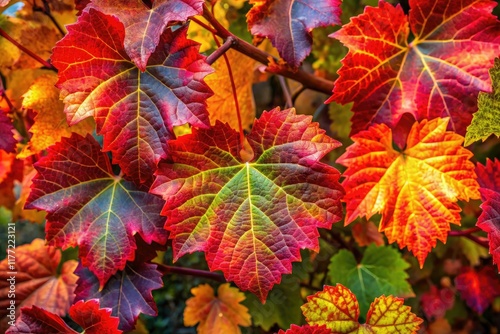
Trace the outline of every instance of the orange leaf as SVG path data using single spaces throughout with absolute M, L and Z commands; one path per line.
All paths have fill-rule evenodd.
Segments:
M 23 109 L 32 109 L 37 112 L 34 123 L 30 130 L 33 135 L 30 141 L 18 155 L 18 158 L 24 158 L 37 153 L 60 141 L 62 137 L 70 137 L 73 132 L 83 135 L 91 133 L 95 126 L 92 118 L 89 118 L 77 124 L 70 127 L 67 122 L 63 102 L 59 100 L 60 91 L 54 86 L 58 79 L 56 74 L 46 74 L 36 79 L 36 80 L 25 95 L 22 105 Z
M 15 293 L 16 311 L 19 312 L 22 307 L 37 306 L 41 307 L 47 311 L 62 316 L 66 315 L 74 298 L 74 291 L 78 277 L 72 273 L 78 265 L 77 261 L 70 260 L 63 263 L 59 274 L 57 269 L 61 260 L 61 252 L 57 248 L 45 246 L 45 241 L 41 239 L 36 239 L 30 244 L 23 245 L 16 247 L 13 254 L 12 249 L 8 249 L 8 255 L 15 255 L 15 261 L 11 259 L 9 264 L 9 256 L 0 263 L 0 295 L 7 296 L 8 292 L 11 287 L 11 281 L 7 281 L 8 278 L 15 277 Z M 0 301 L 0 317 L 4 318 L 8 311 L 7 307 L 12 299 L 4 298 Z
M 227 66 L 223 56 L 212 65 L 216 72 L 206 77 L 205 81 L 210 87 L 214 91 L 214 95 L 207 100 L 207 106 L 209 113 L 211 124 L 215 125 L 216 120 L 228 123 L 234 129 L 239 130 L 238 121 L 236 115 L 235 103 L 230 79 Z M 244 129 L 248 129 L 255 117 L 255 106 L 252 89 L 254 67 L 255 61 L 245 56 L 234 50 L 229 50 L 226 54 L 228 57 L 232 72 L 242 119 L 242 125 Z
M 250 315 L 247 308 L 239 303 L 245 299 L 245 295 L 236 288 L 230 287 L 229 283 L 219 285 L 218 292 L 218 296 L 215 298 L 213 288 L 207 284 L 203 284 L 190 290 L 194 296 L 186 301 L 186 308 L 184 312 L 184 324 L 187 326 L 193 326 L 200 322 L 197 330 L 199 334 L 218 333 L 241 333 L 239 325 L 246 327 L 251 325 Z
M 410 306 L 404 306 L 404 299 L 391 296 L 382 296 L 376 299 L 371 304 L 367 314 L 365 324 L 360 324 L 358 320 L 360 312 L 358 302 L 355 295 L 349 289 L 338 283 L 335 287 L 331 286 L 325 286 L 324 290 L 306 298 L 308 302 L 301 307 L 304 314 L 309 325 L 324 325 L 334 333 L 417 333 L 419 325 L 424 321 L 411 312 Z
M 0 183 L 4 181 L 7 177 L 11 170 L 12 165 L 15 157 L 15 155 L 11 153 L 8 153 L 2 150 L 0 150 Z
M 393 148 L 393 132 L 384 124 L 379 124 L 352 137 L 354 142 L 336 162 L 348 167 L 344 175 L 345 179 L 342 184 L 347 194 L 344 199 L 347 204 L 346 226 L 358 216 L 370 217 L 377 213 L 383 214 L 379 230 L 384 231 L 390 243 L 397 241 L 401 248 L 405 246 L 414 253 L 422 266 L 427 255 L 436 244 L 436 239 L 446 242 L 447 234 L 450 229 L 450 223 L 460 225 L 460 209 L 455 201 L 480 198 L 473 163 L 468 159 L 472 157 L 471 152 L 461 146 L 463 140 L 462 136 L 446 130 L 450 118 L 431 120 L 413 124 L 406 140 L 406 147 L 401 152 Z
M 353 226 L 352 233 L 353 237 L 360 247 L 367 246 L 374 242 L 378 247 L 384 245 L 383 235 L 379 232 L 377 226 L 371 221 L 366 222 L 360 222 Z

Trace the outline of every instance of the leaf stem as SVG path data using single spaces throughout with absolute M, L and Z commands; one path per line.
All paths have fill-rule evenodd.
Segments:
M 230 48 L 234 41 L 234 38 L 231 36 L 226 39 L 226 41 L 221 46 L 217 39 L 216 42 L 219 46 L 217 50 L 216 50 L 210 55 L 206 58 L 206 62 L 211 65 L 212 64 L 219 58 L 224 55 L 226 51 Z
M 57 69 L 51 64 L 34 53 L 30 50 L 26 48 L 22 45 L 16 41 L 1 28 L 0 29 L 0 36 L 4 37 L 6 39 L 13 44 L 22 51 L 24 52 L 47 68 L 57 72 Z
M 285 100 L 285 109 L 287 109 L 293 107 L 293 103 L 290 91 L 289 92 L 289 88 L 283 76 L 278 76 L 278 78 L 280 85 L 282 89 Z
M 464 230 L 458 231 L 450 231 L 448 232 L 448 236 L 453 237 L 464 237 L 474 242 L 483 247 L 488 248 L 489 248 L 489 241 L 485 238 L 473 235 L 473 233 L 481 231 L 482 230 L 478 227 L 475 227 Z
M 220 282 L 225 283 L 227 282 L 223 275 L 217 273 L 204 270 L 190 268 L 171 266 L 166 265 L 157 263 L 154 263 L 158 266 L 158 270 L 164 274 L 176 274 L 193 276 L 206 278 L 214 280 Z
M 37 11 L 41 12 L 47 16 L 52 22 L 56 28 L 61 34 L 63 36 L 65 36 L 65 32 L 53 16 L 50 9 L 49 4 L 47 0 L 42 0 L 43 4 L 43 8 L 35 5 L 33 7 L 33 11 Z
M 204 3 L 203 12 L 203 17 L 215 28 L 210 30 L 215 30 L 215 33 L 224 40 L 231 36 L 235 39 L 231 47 L 239 52 L 244 54 L 253 59 L 267 66 L 266 71 L 286 77 L 299 82 L 306 87 L 326 94 L 331 95 L 334 85 L 332 81 L 317 77 L 300 69 L 295 71 L 284 65 L 280 65 L 278 60 L 266 52 L 237 37 L 220 24 Z M 206 27 L 206 25 L 201 26 Z

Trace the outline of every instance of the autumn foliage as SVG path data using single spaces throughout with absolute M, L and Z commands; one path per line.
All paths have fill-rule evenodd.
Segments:
M 407 1 L 339 0 L 160 0 L 0 1 L 0 228 L 6 231 L 0 271 L 0 328 L 8 333 L 176 333 L 182 326 L 196 326 L 197 333 L 450 333 L 455 329 L 500 330 L 500 141 L 500 29 L 495 0 L 411 0 Z M 27 232 L 42 225 L 41 239 Z

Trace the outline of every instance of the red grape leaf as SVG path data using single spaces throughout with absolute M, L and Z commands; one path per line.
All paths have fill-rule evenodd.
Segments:
M 34 306 L 31 308 L 23 308 L 21 311 L 21 316 L 14 326 L 9 329 L 6 334 L 77 334 L 77 332 L 70 328 L 59 316 L 44 309 Z M 70 317 L 79 325 L 83 328 L 83 333 L 88 334 L 120 334 L 123 332 L 117 329 L 118 319 L 110 315 L 111 309 L 99 309 L 99 300 L 90 300 L 86 302 L 80 301 L 71 306 L 70 311 Z
M 98 298 L 102 307 L 112 308 L 112 315 L 118 317 L 120 322 L 119 328 L 126 331 L 134 329 L 135 323 L 140 313 L 146 314 L 152 316 L 157 316 L 157 308 L 151 292 L 152 290 L 161 288 L 163 286 L 162 275 L 156 268 L 156 264 L 144 263 L 152 258 L 144 252 L 142 245 L 138 250 L 137 259 L 133 262 L 128 262 L 124 270 L 119 271 L 112 276 L 101 291 L 99 280 L 89 269 L 82 266 L 77 267 L 76 273 L 79 278 L 75 292 L 76 296 L 75 300 L 87 300 Z
M 500 296 L 500 281 L 499 277 L 491 265 L 476 271 L 471 268 L 466 268 L 463 273 L 462 273 L 455 278 L 455 286 L 462 298 L 466 301 L 467 305 L 477 312 L 479 313 L 483 313 L 497 296 Z
M 423 293 L 421 299 L 422 309 L 427 318 L 430 320 L 434 318 L 441 318 L 445 316 L 447 310 L 451 309 L 453 307 L 455 300 L 455 294 L 454 290 L 448 287 L 443 288 L 439 289 L 433 284 L 428 292 Z
M 250 315 L 247 308 L 239 303 L 245 299 L 245 295 L 236 288 L 230 286 L 229 282 L 219 286 L 217 292 L 217 297 L 215 297 L 213 288 L 207 284 L 203 284 L 191 289 L 191 293 L 195 296 L 190 298 L 186 302 L 186 307 L 184 311 L 184 326 L 193 326 L 199 323 L 197 330 L 197 334 L 226 333 L 240 333 L 240 326 L 247 327 L 251 325 Z
M 312 45 L 312 39 L 311 32 L 314 28 L 341 24 L 340 18 L 341 10 L 340 8 L 341 0 L 284 0 L 264 1 L 250 0 L 254 5 L 247 15 L 248 25 L 252 34 L 263 37 L 268 37 L 273 45 L 277 48 L 280 55 L 291 67 L 297 68 L 311 51 Z
M 121 23 L 115 18 L 91 9 L 79 17 L 76 24 L 68 26 L 68 34 L 56 44 L 52 58 L 53 63 L 59 70 L 59 80 L 57 84 L 66 105 L 65 110 L 70 126 L 92 115 L 96 120 L 98 134 L 104 134 L 104 150 L 113 152 L 113 162 L 119 164 L 125 174 L 143 183 L 151 178 L 159 160 L 166 157 L 167 139 L 174 137 L 173 126 L 188 123 L 195 126 L 204 127 L 210 125 L 205 100 L 213 94 L 202 79 L 213 70 L 205 61 L 205 57 L 198 53 L 198 44 L 186 39 L 187 26 L 181 27 L 174 32 L 169 28 L 161 35 L 159 46 L 151 56 L 144 72 L 139 70 L 124 51 L 123 44 L 125 31 Z
M 352 235 L 355 240 L 360 247 L 368 246 L 373 243 L 378 246 L 381 246 L 385 244 L 383 236 L 378 230 L 378 227 L 371 221 L 367 222 L 363 221 L 354 225 L 352 229 Z
M 335 287 L 325 285 L 323 290 L 311 296 L 307 296 L 307 303 L 301 307 L 308 324 L 313 325 L 325 326 L 335 333 L 417 333 L 419 325 L 424 321 L 411 312 L 410 306 L 404 306 L 404 299 L 391 296 L 382 296 L 375 299 L 371 304 L 367 314 L 365 324 L 360 324 L 358 321 L 360 311 L 356 297 L 349 289 L 338 283 Z
M 0 150 L 4 150 L 8 153 L 16 153 L 16 147 L 17 141 L 15 140 L 13 131 L 14 129 L 12 122 L 5 112 L 0 109 Z
M 308 325 L 298 326 L 292 324 L 290 328 L 291 329 L 286 330 L 286 333 L 284 330 L 280 330 L 277 334 L 330 334 L 333 332 L 325 326 L 323 325 L 324 326 L 312 325 L 314 326 Z
M 15 260 L 13 264 L 9 264 L 9 256 L 0 263 L 0 295 L 6 297 L 10 289 L 10 281 L 6 280 L 14 276 L 15 278 L 15 294 L 16 310 L 19 311 L 23 307 L 28 307 L 34 305 L 42 307 L 49 312 L 62 316 L 66 315 L 74 298 L 74 291 L 76 286 L 77 276 L 72 273 L 77 266 L 77 261 L 70 260 L 63 263 L 59 273 L 58 269 L 61 259 L 61 251 L 53 247 L 45 246 L 44 240 L 40 239 L 34 239 L 31 244 L 22 245 L 17 247 L 13 250 L 9 248 L 7 255 L 15 255 Z M 12 299 L 2 298 L 0 301 L 0 317 L 4 318 L 10 310 L 7 309 Z
M 126 261 L 134 259 L 136 244 L 133 236 L 137 233 L 147 242 L 166 243 L 167 233 L 163 228 L 165 218 L 159 215 L 164 202 L 154 195 L 138 190 L 134 184 L 114 175 L 107 154 L 100 151 L 100 146 L 90 134 L 86 138 L 74 133 L 70 139 L 63 138 L 61 142 L 49 148 L 47 156 L 38 161 L 35 165 L 38 174 L 33 179 L 32 190 L 28 198 L 26 208 L 43 210 L 47 211 L 46 238 L 51 245 L 64 248 L 79 246 L 79 253 L 83 264 L 96 274 L 102 287 L 109 278 L 126 265 Z
M 339 171 L 318 161 L 329 151 L 339 146 L 338 142 L 325 135 L 316 123 L 311 123 L 311 116 L 295 115 L 295 108 L 282 111 L 276 109 L 264 113 L 255 123 L 247 139 L 255 158 L 247 163 L 239 156 L 240 148 L 239 134 L 227 125 L 219 122 L 209 129 L 193 129 L 193 133 L 169 142 L 172 161 L 160 163 L 151 191 L 162 196 L 167 201 L 162 213 L 168 217 L 165 228 L 170 231 L 175 260 L 187 253 L 204 250 L 210 270 L 222 270 L 227 280 L 235 282 L 241 290 L 251 290 L 264 302 L 273 285 L 280 282 L 282 274 L 290 273 L 293 261 L 300 261 L 300 249 L 308 248 L 319 251 L 317 227 L 328 228 L 343 215 L 340 200 L 344 192 L 338 183 Z
M 489 242 L 489 251 L 493 258 L 493 262 L 497 264 L 499 272 L 500 270 L 500 161 L 495 158 L 494 161 L 488 159 L 485 166 L 477 163 L 476 170 L 478 177 L 478 182 L 480 186 L 479 192 L 480 191 L 483 202 L 481 205 L 483 211 L 479 217 L 476 225 L 488 234 Z
M 451 117 L 450 128 L 463 135 L 472 118 L 472 113 L 477 110 L 477 96 L 480 91 L 492 91 L 488 69 L 493 66 L 494 58 L 500 54 L 500 24 L 491 11 L 497 2 L 486 0 L 411 0 L 409 17 L 405 16 L 399 4 L 395 7 L 381 0 L 378 8 L 366 7 L 364 13 L 354 18 L 340 30 L 332 35 L 350 49 L 344 60 L 331 97 L 327 102 L 335 101 L 344 104 L 353 101 L 352 135 L 375 123 L 385 123 L 393 128 L 404 112 L 412 113 L 418 121 L 439 117 Z M 410 33 L 416 37 L 408 43 Z
M 401 248 L 405 246 L 414 253 L 422 266 L 427 255 L 436 244 L 436 239 L 445 242 L 451 223 L 460 225 L 460 207 L 456 204 L 457 200 L 476 199 L 480 197 L 473 163 L 468 159 L 472 157 L 471 152 L 461 146 L 464 137 L 446 130 L 450 118 L 442 119 L 438 118 L 431 121 L 426 120 L 414 124 L 408 134 L 404 150 L 398 151 L 393 148 L 393 135 L 391 129 L 384 124 L 377 124 L 351 138 L 354 142 L 336 162 L 348 167 L 343 175 L 345 179 L 342 184 L 347 194 L 344 199 L 347 204 L 346 224 L 350 223 L 358 216 L 370 217 L 377 213 L 381 213 L 382 217 L 379 229 L 385 233 L 390 243 L 397 241 Z
M 124 42 L 125 50 L 129 56 L 141 71 L 145 71 L 148 63 L 149 58 L 160 42 L 160 37 L 169 23 L 175 21 L 185 21 L 191 16 L 197 15 L 202 13 L 203 0 L 158 0 L 152 1 L 152 8 L 148 8 L 142 0 L 93 0 L 86 8 L 93 8 L 105 14 L 115 16 L 124 25 L 125 31 L 125 37 Z

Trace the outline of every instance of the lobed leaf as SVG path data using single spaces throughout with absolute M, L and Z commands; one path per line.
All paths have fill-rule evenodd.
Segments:
M 476 167 L 476 171 L 478 175 L 478 182 L 480 186 L 480 190 L 482 201 L 481 207 L 483 210 L 477 221 L 477 226 L 488 234 L 489 242 L 489 251 L 493 258 L 493 263 L 497 264 L 499 271 L 500 269 L 500 162 L 496 157 L 493 161 L 488 159 L 487 160 L 484 166 L 478 163 Z
M 74 133 L 70 139 L 66 138 L 48 150 L 48 155 L 34 164 L 38 174 L 33 179 L 32 190 L 27 200 L 26 208 L 43 210 L 47 211 L 46 238 L 51 245 L 64 248 L 79 246 L 79 255 L 83 264 L 96 274 L 102 288 L 110 277 L 120 270 L 124 269 L 127 260 L 134 260 L 136 245 L 133 235 L 137 233 L 147 242 L 166 243 L 167 233 L 162 227 L 166 218 L 159 216 L 163 202 L 160 198 L 140 190 L 133 184 L 113 174 L 111 165 L 106 154 L 100 151 L 100 146 L 89 134 L 86 138 Z
M 38 77 L 23 96 L 22 108 L 36 111 L 33 125 L 28 129 L 32 134 L 30 140 L 17 157 L 21 159 L 36 154 L 61 140 L 62 137 L 70 137 L 73 132 L 77 133 L 83 136 L 93 132 L 95 125 L 92 119 L 87 119 L 79 123 L 72 126 L 68 126 L 64 112 L 64 105 L 59 99 L 59 91 L 55 86 L 57 79 L 57 74 L 48 74 Z
M 312 43 L 311 31 L 315 28 L 341 24 L 340 17 L 341 10 L 340 8 L 341 0 L 284 0 L 262 1 L 254 0 L 249 2 L 254 5 L 247 15 L 248 27 L 253 35 L 269 38 L 274 46 L 277 48 L 280 55 L 290 66 L 295 68 L 299 67 L 304 59 L 311 53 Z
M 269 291 L 275 284 L 280 282 L 282 274 L 291 273 L 291 262 L 300 261 L 300 249 L 308 248 L 318 251 L 318 227 L 328 228 L 341 217 L 340 197 L 345 193 L 338 183 L 339 171 L 318 161 L 328 152 L 340 144 L 327 136 L 317 123 L 311 123 L 311 116 L 295 115 L 295 109 L 281 111 L 275 109 L 264 113 L 254 124 L 251 132 L 246 138 L 254 155 L 251 161 L 243 161 L 239 153 L 242 148 L 238 133 L 225 124 L 217 122 L 215 126 L 208 129 L 193 129 L 193 133 L 169 142 L 172 162 L 160 163 L 151 192 L 162 196 L 166 201 L 162 214 L 168 217 L 165 227 L 170 233 L 175 260 L 185 254 L 204 250 L 210 270 L 222 270 L 227 280 L 235 282 L 241 290 L 251 290 L 264 302 Z
M 296 325 L 291 325 L 290 329 L 289 329 L 285 331 L 281 330 L 276 334 L 330 334 L 333 332 L 325 326 L 309 325 L 298 326 Z
M 379 229 L 385 233 L 390 243 L 397 241 L 401 248 L 405 246 L 414 253 L 422 266 L 427 255 L 436 244 L 436 240 L 446 241 L 447 234 L 450 229 L 450 223 L 460 225 L 460 207 L 456 204 L 457 200 L 479 199 L 479 192 L 473 163 L 469 160 L 472 156 L 471 152 L 461 146 L 464 137 L 446 130 L 449 120 L 437 118 L 431 121 L 425 120 L 412 126 L 405 141 L 405 147 L 400 151 L 393 148 L 393 134 L 390 128 L 384 124 L 378 124 L 352 137 L 354 142 L 336 162 L 348 167 L 343 175 L 345 178 L 342 184 L 346 190 L 347 215 L 345 223 L 349 224 L 358 216 L 370 217 L 377 213 L 382 213 Z
M 73 273 L 77 266 L 77 261 L 69 260 L 61 264 L 61 251 L 53 247 L 45 246 L 44 240 L 36 238 L 29 244 L 19 246 L 14 249 L 14 253 L 8 252 L 11 255 L 15 255 L 15 264 L 9 264 L 9 257 L 5 258 L 0 264 L 0 294 L 5 297 L 0 302 L 0 317 L 4 317 L 10 312 L 7 308 L 10 304 L 11 299 L 6 298 L 9 292 L 10 286 L 10 281 L 6 280 L 15 274 L 15 299 L 17 313 L 23 307 L 37 306 L 42 307 L 47 311 L 55 314 L 59 316 L 66 316 L 73 301 L 77 278 Z
M 140 182 L 146 182 L 150 180 L 159 160 L 167 157 L 167 139 L 174 138 L 173 126 L 188 123 L 202 128 L 210 125 L 206 108 L 206 99 L 212 95 L 210 88 L 204 83 L 203 78 L 213 71 L 198 52 L 198 44 L 186 39 L 187 25 L 174 31 L 169 28 L 160 37 L 159 47 L 151 55 L 144 71 L 140 70 L 130 59 L 123 46 L 125 31 L 123 26 L 115 17 L 106 15 L 91 8 L 79 17 L 77 23 L 68 26 L 68 34 L 56 44 L 52 58 L 53 63 L 59 70 L 59 80 L 57 85 L 61 90 L 61 96 L 66 104 L 65 110 L 70 126 L 92 115 L 96 119 L 98 133 L 104 136 L 104 150 L 113 152 L 113 162 L 118 163 L 126 175 Z
M 439 319 L 444 317 L 447 310 L 451 309 L 454 305 L 455 299 L 455 292 L 453 288 L 447 287 L 440 289 L 438 289 L 435 285 L 431 285 L 430 290 L 422 294 L 421 299 L 421 303 L 422 309 L 428 320 L 435 318 Z
M 478 102 L 478 111 L 473 116 L 471 124 L 467 127 L 467 131 L 465 137 L 465 147 L 480 139 L 483 141 L 493 134 L 500 138 L 500 122 L 498 121 L 500 118 L 500 103 L 499 99 L 500 89 L 500 58 L 495 58 L 494 67 L 489 71 L 493 87 L 493 92 L 488 94 L 483 92 L 479 93 Z
M 365 324 L 358 323 L 359 313 L 359 306 L 355 295 L 349 289 L 338 283 L 335 287 L 331 286 L 325 286 L 323 290 L 311 296 L 307 296 L 307 303 L 302 306 L 302 310 L 309 325 L 325 326 L 334 333 L 409 333 L 416 334 L 420 324 L 424 321 L 411 312 L 411 308 L 403 304 L 403 299 L 390 296 L 387 297 L 383 296 L 375 299 L 371 304 L 367 314 Z
M 6 334 L 78 334 L 71 328 L 57 315 L 40 308 L 34 306 L 31 308 L 23 308 L 21 311 L 21 316 L 14 326 L 9 329 Z M 99 300 L 91 300 L 86 302 L 81 301 L 74 304 L 70 309 L 70 315 L 74 322 L 75 322 L 83 328 L 83 333 L 88 334 L 120 334 L 123 332 L 117 329 L 118 319 L 110 315 L 111 311 L 108 309 L 99 309 Z
M 485 267 L 477 271 L 469 267 L 464 269 L 462 273 L 455 278 L 455 286 L 460 295 L 466 302 L 468 306 L 478 313 L 483 313 L 489 306 L 497 296 L 500 296 L 500 280 L 493 267 Z
M 330 282 L 342 284 L 357 296 L 361 313 L 366 313 L 373 299 L 381 295 L 395 295 L 401 297 L 407 297 L 414 296 L 413 290 L 407 280 L 408 274 L 404 271 L 411 266 L 403 259 L 398 251 L 390 247 L 380 247 L 372 244 L 366 248 L 360 263 L 357 262 L 353 254 L 346 250 L 341 250 L 331 258 L 328 275 Z
M 123 25 L 125 30 L 125 35 L 123 43 L 127 54 L 140 70 L 144 72 L 148 65 L 148 60 L 159 44 L 162 48 L 161 35 L 169 24 L 177 21 L 184 22 L 191 16 L 197 15 L 202 13 L 203 0 L 159 0 L 151 1 L 151 7 L 146 6 L 145 2 L 138 0 L 93 0 L 86 6 L 86 11 L 92 8 L 108 15 L 112 15 L 118 19 Z
M 135 262 L 127 262 L 125 269 L 117 272 L 111 277 L 101 289 L 99 278 L 88 269 L 80 265 L 75 272 L 79 278 L 77 284 L 75 301 L 99 299 L 101 306 L 112 310 L 111 315 L 119 318 L 119 324 L 118 328 L 125 331 L 133 330 L 137 319 L 140 313 L 152 316 L 156 316 L 158 311 L 151 291 L 163 287 L 162 275 L 157 269 L 157 264 L 148 263 L 156 254 L 151 248 L 139 239 L 137 243 L 141 243 L 138 249 Z
M 393 128 L 405 112 L 412 113 L 418 121 L 440 117 L 450 117 L 449 129 L 463 135 L 472 118 L 472 113 L 477 110 L 476 102 L 479 91 L 491 91 L 491 85 L 488 70 L 500 52 L 500 23 L 491 11 L 497 2 L 488 0 L 410 0 L 410 14 L 406 17 L 400 5 L 394 6 L 381 0 L 378 8 L 366 7 L 364 13 L 354 18 L 331 36 L 340 40 L 350 50 L 344 59 L 332 95 L 327 102 L 335 101 L 342 104 L 354 102 L 351 134 L 356 134 L 376 123 L 384 123 Z M 410 35 L 414 36 L 414 40 L 409 40 Z
M 217 292 L 217 297 L 215 297 L 213 288 L 207 284 L 203 284 L 191 289 L 191 293 L 195 296 L 190 298 L 186 302 L 186 307 L 184 311 L 184 322 L 185 326 L 193 326 L 199 323 L 197 329 L 197 333 L 201 334 L 220 333 L 230 333 L 241 334 L 241 330 L 239 326 L 247 327 L 251 325 L 251 319 L 247 308 L 239 303 L 245 299 L 245 295 L 236 288 L 230 287 L 230 283 L 226 283 L 219 286 Z

